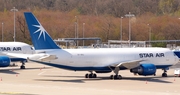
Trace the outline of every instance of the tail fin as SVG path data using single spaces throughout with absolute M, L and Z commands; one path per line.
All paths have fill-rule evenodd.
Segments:
M 43 27 L 33 14 L 30 12 L 25 12 L 24 15 L 25 15 L 26 23 L 27 23 L 31 38 L 34 46 L 36 50 L 45 49 L 60 49 L 52 39 L 50 36 Z
M 175 50 L 174 52 L 176 55 L 176 57 L 177 55 L 179 59 L 180 57 L 180 51 L 178 50 L 179 51 Z

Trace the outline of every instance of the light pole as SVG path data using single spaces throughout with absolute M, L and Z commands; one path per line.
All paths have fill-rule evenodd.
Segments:
M 3 27 L 4 23 L 2 21 L 2 43 L 3 41 Z
M 84 30 L 85 32 L 84 27 L 85 23 L 83 23 L 83 39 L 84 37 Z M 84 39 L 83 41 L 83 48 L 84 46 Z
M 76 32 L 77 22 L 73 23 L 75 24 L 75 39 L 76 37 Z
M 121 46 L 122 48 L 122 33 L 123 35 L 122 30 L 122 21 L 123 17 L 121 17 L 121 24 L 120 29 L 121 27 L 120 34 Z
M 150 24 L 146 24 L 149 26 L 149 45 L 150 47 L 151 35 L 151 28 Z
M 15 43 L 15 36 L 16 38 L 15 31 L 15 16 L 16 16 L 15 12 L 19 11 L 18 10 L 18 8 L 17 10 L 14 6 L 13 9 L 10 10 L 14 12 L 14 37 L 13 36 L 14 40 Z
M 135 16 L 133 13 L 132 15 L 130 11 L 129 14 L 127 14 L 124 16 L 129 18 L 129 46 L 130 48 L 131 38 L 131 27 L 130 18 Z
M 78 38 L 78 16 L 75 16 L 76 20 L 76 27 L 77 25 L 76 30 L 77 34 L 76 32 L 77 35 L 75 36 Z M 78 40 L 77 41 L 77 47 L 78 45 Z

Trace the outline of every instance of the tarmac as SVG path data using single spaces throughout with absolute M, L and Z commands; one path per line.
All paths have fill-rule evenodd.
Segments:
M 97 74 L 97 78 L 88 79 L 84 78 L 85 74 L 89 72 L 83 71 L 70 71 L 52 67 L 47 66 L 36 63 L 28 62 L 30 63 L 26 63 L 26 69 L 22 70 L 18 67 L 14 67 L 0 68 L 0 95 L 180 95 L 180 77 L 174 77 L 174 68 L 180 68 L 180 63 L 175 66 L 174 66 L 168 70 L 168 77 L 165 78 L 161 77 L 161 75 L 163 71 L 161 70 L 157 70 L 156 76 L 136 76 L 132 74 L 129 70 L 124 70 L 119 72 L 119 74 L 121 74 L 123 78 L 122 80 L 112 80 L 109 78 L 112 73 Z M 22 65 L 19 62 L 18 65 Z

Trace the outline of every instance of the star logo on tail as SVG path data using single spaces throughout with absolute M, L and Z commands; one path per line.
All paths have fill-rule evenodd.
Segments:
M 46 31 L 41 24 L 39 25 L 32 25 L 38 28 L 40 29 L 37 29 L 34 33 L 34 34 L 38 32 L 40 32 L 38 38 L 38 40 L 41 36 L 42 34 L 44 38 L 45 41 L 45 35 Z

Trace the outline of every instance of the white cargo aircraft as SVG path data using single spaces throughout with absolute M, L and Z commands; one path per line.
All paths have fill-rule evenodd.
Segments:
M 32 48 L 33 47 L 25 43 L 19 42 L 0 42 L 0 67 L 7 67 L 11 65 L 11 62 L 20 62 L 23 64 L 19 67 L 22 69 L 25 69 L 24 63 L 25 65 L 26 60 L 25 58 L 21 58 L 6 56 L 4 53 L 4 52 L 9 53 L 19 53 L 28 54 L 32 54 L 36 51 Z
M 85 78 L 95 78 L 98 76 L 94 73 L 108 73 L 114 71 L 115 75 L 111 75 L 110 78 L 113 79 L 121 79 L 122 77 L 123 76 L 117 74 L 120 70 L 129 69 L 132 73 L 146 76 L 149 75 L 155 75 L 156 73 L 156 69 L 163 69 L 162 77 L 167 77 L 167 75 L 166 71 L 168 67 L 173 65 L 177 63 L 179 60 L 178 56 L 172 51 L 166 48 L 110 48 L 102 49 L 104 48 L 94 49 L 62 49 L 55 44 L 55 43 L 40 23 L 31 12 L 25 12 L 24 14 L 28 27 L 31 37 L 35 49 L 38 53 L 31 56 L 24 56 L 15 54 L 11 54 L 9 55 L 17 56 L 23 58 L 27 57 L 29 60 L 43 64 L 59 68 L 76 71 L 89 71 L 90 73 L 85 75 Z

